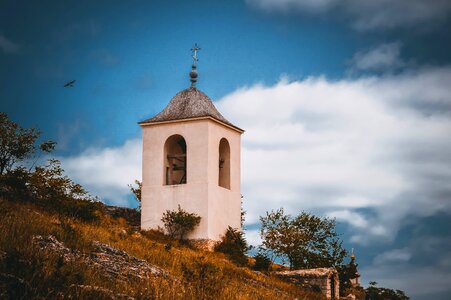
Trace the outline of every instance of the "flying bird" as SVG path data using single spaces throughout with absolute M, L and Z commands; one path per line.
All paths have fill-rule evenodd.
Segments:
M 76 80 L 73 80 L 68 82 L 63 86 L 66 87 L 74 87 L 74 82 L 75 84 Z

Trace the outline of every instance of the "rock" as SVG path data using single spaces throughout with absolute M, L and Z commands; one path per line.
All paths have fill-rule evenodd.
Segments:
M 112 247 L 106 244 L 95 241 L 93 243 L 96 250 L 92 253 L 91 260 L 101 266 L 106 270 L 111 272 L 115 275 L 126 275 L 126 279 L 130 276 L 140 278 L 140 279 L 147 278 L 151 276 L 163 277 L 168 278 L 173 278 L 170 274 L 159 267 L 151 265 L 146 261 L 129 255 L 124 251 Z
M 169 273 L 158 267 L 150 264 L 146 261 L 130 255 L 124 251 L 96 241 L 92 242 L 95 250 L 88 254 L 67 248 L 64 244 L 60 242 L 53 236 L 34 236 L 33 242 L 40 250 L 52 252 L 61 256 L 67 261 L 78 259 L 86 262 L 86 264 L 98 270 L 101 275 L 107 279 L 122 280 L 127 281 L 131 279 L 140 280 L 144 280 L 153 277 L 162 277 L 169 280 L 176 281 L 178 280 Z

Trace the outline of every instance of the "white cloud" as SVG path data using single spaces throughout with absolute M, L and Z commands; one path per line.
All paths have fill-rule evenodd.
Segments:
M 369 224 L 369 223 L 361 214 L 348 210 L 342 210 L 338 211 L 329 212 L 326 216 L 330 218 L 334 218 L 338 221 L 340 221 L 348 223 L 353 226 L 359 228 L 367 229 Z
M 398 75 L 365 77 L 332 81 L 322 77 L 312 77 L 292 82 L 284 80 L 273 86 L 258 85 L 242 88 L 226 96 L 218 102 L 218 109 L 233 122 L 246 130 L 242 145 L 242 192 L 245 196 L 248 223 L 258 223 L 258 215 L 263 215 L 265 211 L 283 206 L 288 212 L 295 213 L 304 210 L 331 215 L 351 225 L 354 233 L 351 241 L 367 244 L 373 242 L 391 241 L 395 237 L 402 222 L 409 216 L 428 216 L 441 211 L 451 211 L 451 189 L 447 187 L 451 177 L 451 153 L 449 144 L 451 129 L 451 67 L 412 71 Z
M 19 45 L 11 41 L 4 36 L 2 35 L 0 35 L 0 49 L 1 49 L 6 53 L 17 53 L 19 49 Z
M 245 236 L 247 241 L 249 245 L 251 245 L 255 247 L 258 247 L 262 242 L 260 234 L 260 230 L 256 229 L 247 229 L 249 230 L 245 230 Z
M 405 262 L 410 260 L 412 256 L 409 249 L 405 248 L 401 248 L 403 249 L 396 249 L 388 251 L 385 252 L 378 255 L 374 258 L 374 263 L 375 265 L 388 264 L 395 262 Z
M 338 0 L 245 0 L 249 5 L 257 7 L 266 11 L 277 11 L 288 12 L 293 9 L 301 11 L 309 12 L 313 12 L 317 13 L 325 11 L 337 5 Z
M 437 25 L 438 22 L 445 21 L 451 12 L 451 2 L 447 0 L 436 0 L 432 2 L 427 0 L 368 0 L 364 1 L 358 0 L 322 0 L 318 1 L 312 0 L 246 0 L 246 4 L 268 12 L 276 12 L 291 13 L 296 12 L 306 14 L 328 14 L 333 17 L 340 16 L 345 19 L 350 19 L 353 27 L 358 30 L 387 29 L 420 25 Z
M 358 70 L 378 70 L 395 69 L 404 65 L 404 64 L 399 56 L 400 52 L 401 44 L 397 42 L 380 45 L 368 51 L 364 52 L 357 52 L 354 56 L 352 60 L 353 67 Z
M 127 195 L 130 193 L 127 184 L 133 183 L 135 179 L 141 180 L 141 139 L 128 140 L 123 146 L 100 149 L 89 149 L 77 156 L 71 157 L 61 158 L 62 166 L 73 180 L 83 185 L 89 192 L 102 198 L 103 200 L 108 199 L 108 203 L 123 206 L 127 205 Z

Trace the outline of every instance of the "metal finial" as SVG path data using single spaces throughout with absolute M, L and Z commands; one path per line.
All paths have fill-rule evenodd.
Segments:
M 354 261 L 355 259 L 354 248 L 352 248 L 351 260 Z
M 193 51 L 192 59 L 193 57 L 193 65 L 196 65 L 196 63 L 198 60 L 197 55 L 197 51 L 201 50 L 201 49 L 197 44 L 196 42 L 193 47 L 194 48 L 191 48 L 192 53 Z
M 190 75 L 191 86 L 194 87 L 197 81 L 198 74 L 197 73 L 197 68 L 196 63 L 198 60 L 197 55 L 197 51 L 201 50 L 201 48 L 195 42 L 195 44 L 191 50 L 193 52 L 192 59 L 193 57 L 193 62 L 192 69 L 189 75 Z

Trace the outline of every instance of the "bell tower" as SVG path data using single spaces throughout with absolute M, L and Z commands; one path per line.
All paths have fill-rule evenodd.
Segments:
M 188 236 L 190 239 L 217 240 L 224 234 L 228 226 L 240 229 L 241 216 L 240 169 L 240 149 L 241 135 L 244 131 L 226 120 L 215 107 L 210 98 L 196 87 L 197 79 L 197 51 L 201 49 L 196 44 L 193 48 L 193 63 L 190 75 L 191 86 L 175 95 L 161 112 L 152 118 L 139 122 L 142 129 L 143 148 L 142 159 L 142 178 L 141 229 L 163 227 L 162 216 L 166 210 L 176 210 L 178 206 L 187 211 L 201 216 L 201 221 L 198 227 Z

